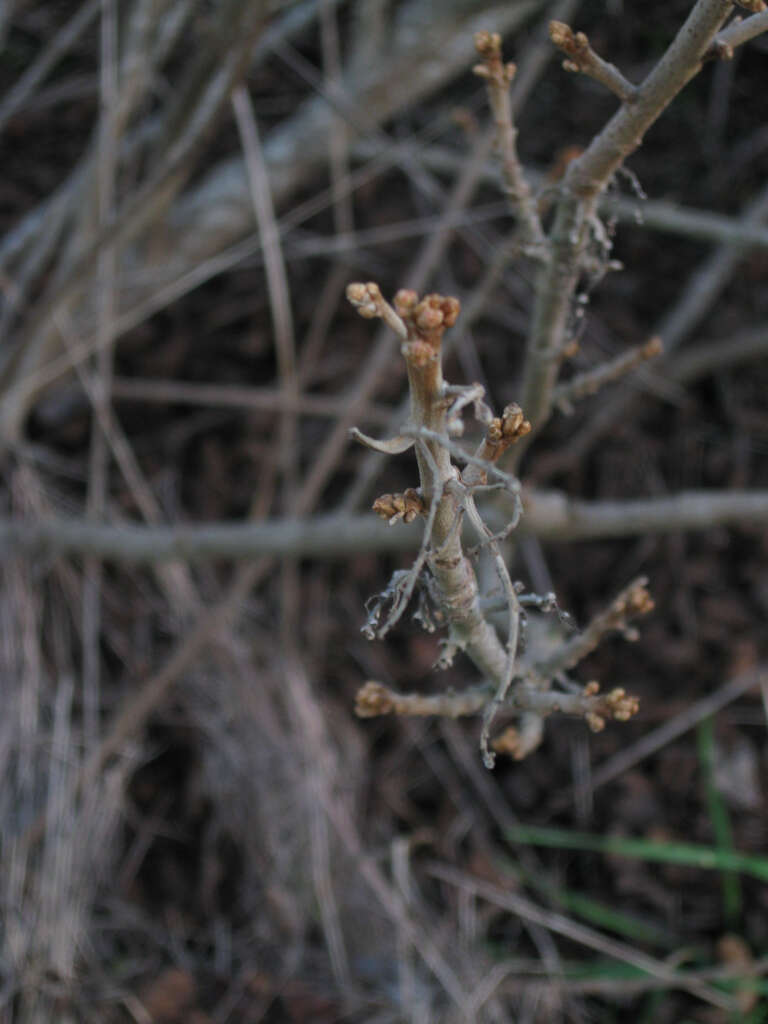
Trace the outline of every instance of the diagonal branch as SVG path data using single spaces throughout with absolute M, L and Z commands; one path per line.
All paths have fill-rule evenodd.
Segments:
M 536 432 L 541 429 L 551 413 L 553 392 L 567 341 L 573 300 L 595 223 L 598 198 L 622 163 L 641 143 L 646 132 L 673 98 L 698 71 L 706 53 L 732 7 L 730 0 L 698 0 L 689 16 L 662 58 L 636 91 L 630 103 L 625 101 L 583 153 L 570 163 L 562 183 L 551 239 L 552 260 L 541 270 L 536 290 L 536 299 L 526 353 L 522 404 Z M 519 458 L 525 445 L 516 451 Z

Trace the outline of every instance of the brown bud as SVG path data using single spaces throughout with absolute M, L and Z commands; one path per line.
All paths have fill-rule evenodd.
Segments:
M 493 33 L 486 31 L 479 31 L 474 35 L 474 40 L 476 51 L 485 58 L 497 56 L 501 50 L 501 37 L 499 33 Z
M 645 358 L 649 359 L 661 354 L 664 348 L 662 340 L 659 336 L 653 336 L 642 346 L 642 353 Z
M 596 733 L 602 731 L 605 726 L 605 719 L 601 716 L 593 712 L 588 712 L 585 716 L 585 720 L 590 730 Z
M 396 294 L 394 298 L 394 307 L 399 316 L 403 318 L 407 317 L 418 303 L 418 296 L 415 291 L 408 289 L 400 289 Z
M 515 440 L 528 434 L 531 430 L 531 423 L 525 419 L 522 409 L 517 403 L 510 403 L 503 411 L 501 421 L 501 429 L 503 437 L 508 440 Z
M 442 303 L 442 309 L 445 326 L 449 328 L 455 324 L 460 312 L 460 303 L 457 298 L 449 296 L 444 299 Z
M 390 694 L 386 687 L 374 681 L 369 681 L 356 693 L 355 712 L 358 717 L 366 718 L 390 713 L 394 707 L 394 703 Z
M 441 310 L 433 305 L 428 304 L 426 300 L 423 300 L 416 308 L 414 312 L 414 321 L 419 330 L 426 333 L 434 331 L 443 325 L 444 316 Z
M 409 487 L 405 492 L 392 494 L 388 493 L 380 496 L 374 502 L 372 508 L 380 517 L 388 520 L 391 525 L 400 520 L 410 524 L 418 515 L 425 514 L 426 510 L 426 504 L 419 490 Z
M 570 27 L 565 23 L 553 19 L 549 24 L 548 28 L 551 41 L 559 48 L 563 48 L 570 43 L 573 37 L 573 33 Z
M 347 286 L 346 293 L 347 298 L 356 309 L 360 316 L 367 319 L 375 318 L 381 315 L 381 293 L 378 285 L 374 282 L 363 283 L 355 282 Z

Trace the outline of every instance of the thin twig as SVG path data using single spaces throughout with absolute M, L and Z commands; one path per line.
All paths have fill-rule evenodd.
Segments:
M 24 104 L 62 57 L 77 41 L 99 14 L 101 0 L 86 0 L 83 4 L 54 36 L 39 55 L 29 66 L 0 104 L 0 133 L 4 129 L 7 123 Z
M 566 54 L 568 59 L 562 63 L 566 71 L 579 72 L 591 77 L 605 86 L 623 102 L 633 102 L 637 96 L 637 88 L 628 81 L 615 65 L 605 61 L 593 50 L 585 33 L 581 32 L 574 33 L 570 26 L 560 21 L 552 20 L 549 27 L 550 37 L 553 43 Z
M 547 243 L 538 214 L 537 205 L 523 171 L 516 148 L 517 130 L 514 122 L 510 93 L 510 84 L 516 71 L 516 65 L 502 62 L 501 47 L 501 37 L 498 33 L 480 32 L 475 35 L 475 46 L 483 62 L 473 69 L 485 81 L 496 132 L 496 143 L 500 153 L 505 186 L 512 206 L 522 223 L 523 242 L 529 247 L 527 251 L 545 260 L 548 256 Z
M 520 608 L 519 601 L 497 541 L 481 518 L 472 497 L 468 496 L 464 502 L 468 518 L 480 538 L 488 544 L 493 555 L 494 564 L 501 583 L 505 598 L 508 618 L 507 629 L 507 658 L 503 674 L 498 680 L 496 690 L 484 712 L 480 740 L 480 749 L 486 768 L 493 769 L 496 758 L 489 748 L 490 731 L 496 714 L 506 698 L 514 675 L 519 636 Z
M 100 258 L 98 272 L 98 327 L 99 347 L 92 382 L 94 386 L 93 400 L 102 406 L 101 415 L 94 416 L 92 421 L 86 517 L 95 521 L 103 517 L 107 489 L 108 467 L 108 442 L 101 425 L 109 406 L 113 365 L 111 340 L 114 316 L 117 255 L 113 247 L 107 247 Z M 117 162 L 116 112 L 118 93 L 117 56 L 118 52 L 117 17 L 114 0 L 101 0 L 100 51 L 100 85 L 101 113 L 99 130 L 98 185 L 98 222 L 103 227 L 108 223 L 113 211 Z M 84 737 L 88 750 L 94 747 L 98 734 L 100 675 L 101 586 L 102 568 L 99 560 L 91 558 L 85 562 L 82 605 Z
M 735 240 L 733 244 L 724 244 L 706 258 L 690 277 L 679 299 L 659 323 L 655 331 L 664 341 L 665 361 L 677 349 L 710 309 L 732 276 L 748 248 L 748 244 Z M 645 390 L 654 392 L 654 375 L 649 371 L 639 371 L 631 381 L 625 381 L 600 405 L 591 421 L 583 426 L 551 463 L 572 464 L 580 459 L 620 419 L 624 419 L 631 414 L 632 405 Z M 762 189 L 747 205 L 740 219 L 745 225 L 754 225 L 765 221 L 768 216 L 768 186 Z
M 536 662 L 533 672 L 542 680 L 550 680 L 559 673 L 573 668 L 597 647 L 606 633 L 614 631 L 626 631 L 629 621 L 638 616 L 648 614 L 654 606 L 646 587 L 647 579 L 641 576 L 622 590 L 606 609 L 595 616 L 584 630 L 562 644 L 546 658 Z
M 112 383 L 112 395 L 114 399 L 161 405 L 195 405 L 203 407 L 228 408 L 239 410 L 258 410 L 277 413 L 286 411 L 305 416 L 335 419 L 344 413 L 342 401 L 336 397 L 302 393 L 287 396 L 283 390 L 275 387 L 255 387 L 232 384 L 210 384 L 172 379 L 115 377 Z M 390 422 L 393 409 L 383 404 L 368 404 L 361 418 L 370 423 L 384 425 Z
M 584 717 L 594 731 L 598 731 L 607 719 L 626 720 L 637 711 L 638 702 L 619 687 L 602 694 L 590 683 L 579 693 L 567 693 L 552 690 L 542 691 L 524 682 L 516 683 L 507 695 L 497 702 L 493 684 L 485 683 L 459 691 L 450 690 L 436 694 L 399 693 L 379 682 L 370 679 L 356 694 L 355 712 L 361 719 L 389 714 L 420 717 L 431 716 L 453 718 L 486 715 L 490 707 L 533 712 L 542 717 L 555 713 Z
M 275 339 L 279 380 L 283 394 L 295 403 L 299 392 L 296 358 L 296 346 L 288 280 L 270 188 L 268 174 L 255 116 L 247 89 L 242 85 L 233 90 L 232 101 L 241 141 L 253 204 L 261 238 Z M 298 470 L 297 431 L 297 415 L 285 408 L 280 419 L 278 456 L 283 475 L 283 508 L 289 514 L 295 496 Z
M 596 394 L 601 388 L 625 375 L 637 366 L 660 355 L 663 350 L 663 344 L 659 336 L 654 336 L 642 345 L 638 345 L 593 369 L 576 375 L 569 381 L 555 387 L 552 398 L 554 403 L 566 412 L 572 412 L 572 403 L 582 398 Z
M 551 240 L 554 258 L 540 274 L 531 330 L 528 341 L 521 403 L 536 432 L 550 415 L 553 392 L 567 340 L 567 331 L 572 302 L 596 216 L 597 199 L 622 163 L 641 142 L 645 133 L 673 98 L 700 68 L 703 56 L 731 8 L 730 0 L 697 0 L 694 8 L 659 62 L 639 87 L 632 102 L 623 104 L 581 156 L 570 162 L 562 183 Z M 522 446 L 515 450 L 519 459 Z
M 714 714 L 749 691 L 768 681 L 768 671 L 763 667 L 743 673 L 728 681 L 711 694 L 692 704 L 679 713 L 593 768 L 589 781 L 589 793 L 615 779 L 646 758 L 652 755 L 691 729 L 705 718 Z M 564 806 L 579 795 L 574 789 L 565 799 L 554 801 L 555 808 Z

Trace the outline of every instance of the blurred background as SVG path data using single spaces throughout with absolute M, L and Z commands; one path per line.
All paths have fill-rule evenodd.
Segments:
M 368 510 L 376 495 L 418 484 L 410 456 L 385 460 L 349 443 L 350 425 L 381 435 L 403 423 L 404 372 L 394 339 L 358 318 L 343 298 L 349 280 L 377 280 L 388 297 L 402 286 L 457 295 L 464 306 L 445 371 L 453 383 L 482 382 L 495 409 L 518 397 L 535 268 L 507 246 L 514 225 L 494 157 L 483 81 L 473 75 L 475 31 L 498 30 L 519 70 L 513 86 L 521 158 L 546 210 L 566 163 L 611 116 L 617 101 L 594 81 L 566 73 L 546 34 L 551 17 L 587 31 L 595 49 L 640 83 L 685 19 L 692 2 L 404 0 L 131 0 L 0 3 L 0 549 L 0 851 L 0 1019 L 24 1022 L 332 1022 L 765 1021 L 768 944 L 768 804 L 765 796 L 768 426 L 768 218 L 765 37 L 706 67 L 664 114 L 611 188 L 602 213 L 623 268 L 589 284 L 572 328 L 580 343 L 565 374 L 594 367 L 659 333 L 667 352 L 647 369 L 554 416 L 520 466 L 524 485 L 599 504 L 647 499 L 646 512 L 604 538 L 598 524 L 581 540 L 529 532 L 510 554 L 512 574 L 584 623 L 637 574 L 648 575 L 656 606 L 635 644 L 609 639 L 580 673 L 640 696 L 641 713 L 592 736 L 581 721 L 552 717 L 536 753 L 486 772 L 478 752 L 479 721 L 355 719 L 353 697 L 366 678 L 431 693 L 477 681 L 468 661 L 433 673 L 439 641 L 406 616 L 394 636 L 372 644 L 361 635 L 366 600 L 412 560 L 419 534 L 382 526 Z M 705 491 L 697 529 L 683 528 L 670 497 Z M 207 556 L 166 530 L 209 525 Z M 334 513 L 333 530 L 312 531 L 319 516 Z

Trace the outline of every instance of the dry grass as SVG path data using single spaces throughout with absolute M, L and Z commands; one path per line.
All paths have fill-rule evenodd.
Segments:
M 564 720 L 530 761 L 483 770 L 475 731 L 453 723 L 357 721 L 353 694 L 367 677 L 423 691 L 437 644 L 406 622 L 387 646 L 362 640 L 363 602 L 406 559 L 360 551 L 340 563 L 322 556 L 130 563 L 56 549 L 3 547 L 0 569 L 0 888 L 0 1020 L 27 1022 L 371 1022 L 696 1020 L 763 1019 L 750 984 L 766 970 L 765 892 L 752 879 L 712 872 L 510 845 L 503 836 L 517 821 L 697 842 L 759 855 L 768 836 L 768 809 L 761 790 L 766 612 L 764 507 L 740 528 L 704 509 L 699 495 L 688 535 L 639 519 L 630 538 L 565 544 L 529 535 L 519 544 L 514 571 L 587 623 L 632 576 L 649 575 L 658 609 L 638 646 L 590 655 L 589 673 L 642 694 L 639 722 L 596 737 Z M 322 512 L 356 515 L 382 490 L 399 493 L 416 484 L 405 461 L 388 465 L 348 447 L 348 428 L 402 424 L 403 379 L 388 333 L 373 339 L 342 301 L 349 280 L 377 278 L 388 295 L 402 286 L 462 294 L 465 331 L 449 362 L 452 378 L 484 381 L 496 407 L 517 399 L 533 272 L 521 261 L 498 193 L 483 87 L 470 75 L 475 30 L 500 29 L 518 66 L 513 93 L 522 163 L 538 186 L 543 218 L 562 147 L 583 145 L 611 111 L 612 98 L 558 70 L 545 27 L 550 17 L 586 28 L 591 45 L 637 82 L 658 57 L 690 5 L 676 1 L 653 24 L 632 5 L 532 1 L 493 8 L 466 2 L 200 4 L 186 0 L 14 5 L 0 9 L 3 63 L 0 120 L 7 152 L 0 192 L 0 514 L 4 522 L 269 523 Z M 552 421 L 522 465 L 523 479 L 600 505 L 687 491 L 766 492 L 765 223 L 764 41 L 693 81 L 631 162 L 652 199 L 645 227 L 626 219 L 641 204 L 625 189 L 615 251 L 628 268 L 594 292 L 572 378 L 624 359 L 656 332 L 666 340 L 669 361 L 582 401 Z M 473 681 L 457 666 L 444 679 L 458 690 Z

